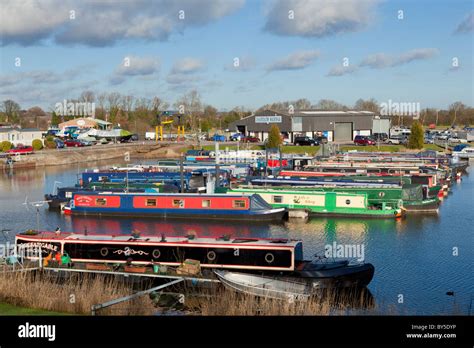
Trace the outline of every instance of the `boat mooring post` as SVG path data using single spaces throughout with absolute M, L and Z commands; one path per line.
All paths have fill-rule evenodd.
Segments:
M 128 296 L 123 297 L 103 303 L 94 305 L 91 306 L 91 315 L 95 316 L 97 310 L 105 308 L 113 305 L 119 303 L 127 301 L 140 296 L 145 295 L 154 291 L 156 291 L 167 287 L 181 282 L 185 280 L 184 278 L 180 278 L 175 280 L 159 286 L 155 287 L 142 291 L 136 293 Z
M 183 160 L 184 156 L 182 152 L 180 158 L 180 177 L 181 193 L 184 193 L 184 170 L 183 165 L 184 167 Z

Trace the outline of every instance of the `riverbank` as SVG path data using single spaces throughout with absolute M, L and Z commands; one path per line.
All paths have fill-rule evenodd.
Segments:
M 185 151 L 189 145 L 185 144 L 168 143 L 160 144 L 152 142 L 137 142 L 139 143 L 115 144 L 86 147 L 45 150 L 38 151 L 30 155 L 23 155 L 14 157 L 13 169 L 32 168 L 50 166 L 70 165 L 73 164 L 122 158 L 127 161 L 127 158 L 155 158 L 178 157 L 181 151 Z M 4 159 L 0 164 L 0 168 L 5 169 L 11 169 Z

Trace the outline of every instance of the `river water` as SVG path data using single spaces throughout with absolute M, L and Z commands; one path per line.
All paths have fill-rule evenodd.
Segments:
M 86 168 L 108 167 L 123 164 L 115 161 L 82 165 L 51 167 L 0 173 L 0 229 L 11 229 L 7 237 L 13 241 L 15 233 L 30 229 L 54 230 L 58 225 L 62 231 L 91 232 L 118 234 L 128 234 L 134 229 L 146 234 L 184 235 L 193 232 L 200 236 L 220 236 L 227 234 L 243 237 L 283 237 L 303 240 L 305 258 L 312 258 L 315 254 L 324 255 L 326 245 L 355 245 L 363 248 L 365 261 L 375 265 L 375 276 L 369 287 L 379 309 L 377 313 L 410 315 L 455 314 L 473 314 L 474 277 L 474 168 L 472 164 L 462 181 L 454 184 L 448 197 L 442 202 L 438 216 L 411 215 L 401 220 L 382 220 L 335 218 L 313 218 L 308 222 L 294 221 L 273 225 L 255 225 L 186 221 L 164 221 L 149 219 L 124 219 L 65 216 L 57 212 L 48 210 L 47 206 L 35 207 L 31 202 L 44 200 L 44 194 L 51 192 L 56 184 L 62 186 L 75 184 L 79 173 Z M 454 292 L 454 296 L 448 296 L 446 292 Z

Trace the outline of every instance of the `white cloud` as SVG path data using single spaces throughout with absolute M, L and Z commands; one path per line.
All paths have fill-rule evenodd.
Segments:
M 271 64 L 267 67 L 267 71 L 288 70 L 294 70 L 303 69 L 307 67 L 313 63 L 320 55 L 319 51 L 313 50 L 306 51 L 302 51 L 296 52 L 282 59 L 278 60 Z
M 471 13 L 467 15 L 465 19 L 459 24 L 455 31 L 455 33 L 459 34 L 464 33 L 468 33 L 474 31 L 474 12 L 471 12 Z
M 160 65 L 159 59 L 152 57 L 147 57 L 129 56 L 124 58 L 122 62 L 115 70 L 114 74 L 110 77 L 109 82 L 114 85 L 118 85 L 126 81 L 126 77 L 141 76 L 148 76 L 153 75 L 158 72 Z
M 195 26 L 202 26 L 231 14 L 243 6 L 245 0 L 176 0 L 172 1 L 164 0 L 87 1 L 58 0 L 2 0 L 2 11 L 0 11 L 0 30 L 1 44 L 5 45 L 15 43 L 26 46 L 36 44 L 48 39 L 52 39 L 58 43 L 66 45 L 81 44 L 92 46 L 108 46 L 120 41 L 141 39 L 146 41 L 165 40 L 174 32 L 182 32 L 185 28 Z M 179 19 L 180 11 L 184 11 L 184 19 Z M 73 20 L 70 11 L 75 11 Z
M 327 75 L 328 76 L 341 76 L 346 74 L 350 74 L 356 71 L 357 70 L 357 66 L 353 65 L 346 66 L 340 65 L 336 66 L 335 66 L 332 68 L 331 69 Z
M 393 67 L 403 65 L 411 62 L 417 60 L 423 60 L 431 58 L 435 56 L 439 53 L 437 49 L 433 48 L 419 48 L 397 55 L 390 55 L 383 53 L 379 53 L 369 56 L 363 60 L 359 65 L 369 67 L 375 69 L 379 69 Z
M 171 74 L 189 74 L 194 73 L 199 71 L 204 68 L 204 63 L 198 59 L 187 57 L 189 58 L 184 58 L 176 62 L 175 63 L 172 69 Z
M 343 33 L 358 31 L 366 28 L 375 16 L 374 12 L 379 0 L 276 0 L 270 2 L 270 6 L 267 11 L 266 18 L 265 30 L 277 35 L 288 36 L 319 37 L 323 37 Z

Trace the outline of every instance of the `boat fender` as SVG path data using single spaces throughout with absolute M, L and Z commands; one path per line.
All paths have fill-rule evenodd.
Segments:
M 108 252 L 108 248 L 104 247 L 100 249 L 100 252 L 101 256 L 105 257 L 107 256 L 109 251 Z
M 214 261 L 216 259 L 216 255 L 215 251 L 210 251 L 207 253 L 207 257 L 209 261 Z
M 273 262 L 275 258 L 273 254 L 271 253 L 267 253 L 265 256 L 265 261 L 270 264 L 273 263 Z
M 152 251 L 152 255 L 154 259 L 159 259 L 161 255 L 161 253 L 159 249 L 155 249 Z

